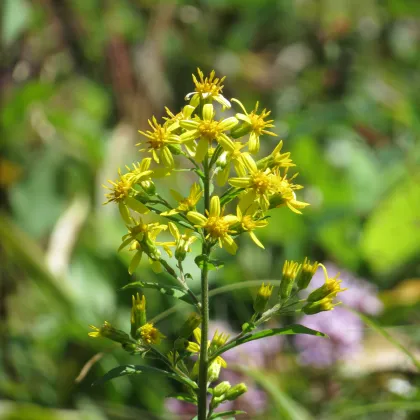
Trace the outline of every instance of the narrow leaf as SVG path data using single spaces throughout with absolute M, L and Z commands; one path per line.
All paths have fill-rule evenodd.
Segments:
M 217 412 L 213 413 L 209 418 L 209 420 L 219 419 L 224 417 L 227 416 L 232 416 L 242 414 L 246 414 L 246 412 L 245 411 L 237 410 L 228 410 L 230 411 Z M 234 417 L 230 417 L 233 418 L 234 420 Z M 228 420 L 227 418 L 226 420 Z
M 190 403 L 196 405 L 198 404 L 197 399 L 197 398 L 189 394 L 183 393 L 174 393 L 169 395 L 165 398 L 173 398 L 182 401 Z
M 177 381 L 181 383 L 189 386 L 194 389 L 198 388 L 197 387 L 196 383 L 188 378 L 180 376 L 172 372 L 169 372 L 149 366 L 141 365 L 124 365 L 115 368 L 111 370 L 103 376 L 94 382 L 93 385 L 99 385 L 116 378 L 129 375 L 148 374 L 146 373 L 158 374 L 162 375 Z
M 346 310 L 347 309 L 359 316 L 364 323 L 370 327 L 375 330 L 385 338 L 392 344 L 406 355 L 412 362 L 416 368 L 420 371 L 420 361 L 416 359 L 416 358 L 406 347 L 393 337 L 383 328 L 377 323 L 367 316 L 353 309 L 346 306 Z
M 298 324 L 294 324 L 287 327 L 279 328 L 268 329 L 260 331 L 253 333 L 248 333 L 228 343 L 211 356 L 212 359 L 221 354 L 231 349 L 247 342 L 252 341 L 271 336 L 280 335 L 286 335 L 305 334 L 323 337 L 329 337 L 323 333 L 306 327 Z
M 206 256 L 202 254 L 197 256 L 194 261 L 201 270 L 202 270 L 204 261 L 207 261 L 207 264 L 208 270 L 212 270 L 222 268 L 224 264 L 223 262 L 218 260 L 212 259 L 210 259 Z
M 314 418 L 310 414 L 304 407 L 294 400 L 280 388 L 278 383 L 274 381 L 272 377 L 265 372 L 247 369 L 242 367 L 238 370 L 254 379 L 272 398 L 279 418 L 286 420 L 310 420 Z
M 188 291 L 177 286 L 167 285 L 162 285 L 155 283 L 150 282 L 146 282 L 136 281 L 138 282 L 133 282 L 126 285 L 121 290 L 145 288 L 154 289 L 159 291 L 160 293 L 171 296 L 178 299 L 182 300 L 195 306 L 195 303 Z

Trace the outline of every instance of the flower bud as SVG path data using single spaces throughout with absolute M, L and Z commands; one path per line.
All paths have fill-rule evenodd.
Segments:
M 307 303 L 302 309 L 303 312 L 308 315 L 312 315 L 321 312 L 325 311 L 329 311 L 331 310 L 341 302 L 335 303 L 337 304 L 332 304 L 332 299 L 335 297 L 326 297 L 321 300 L 314 302 L 307 302 Z
M 217 160 L 216 162 L 216 166 L 217 168 L 224 169 L 227 165 L 227 152 L 223 152 Z
M 102 337 L 107 338 L 113 341 L 123 344 L 132 342 L 128 334 L 121 330 L 114 328 L 109 322 L 105 321 L 103 325 L 99 328 L 92 325 L 89 327 L 95 331 L 89 333 L 88 335 L 92 337 Z
M 247 392 L 247 387 L 243 382 L 232 387 L 225 395 L 225 399 L 232 401 L 236 399 L 246 392 Z
M 213 361 L 210 365 L 208 369 L 208 382 L 210 383 L 215 381 L 219 378 L 221 367 L 221 366 L 217 361 Z
M 195 329 L 200 326 L 201 320 L 201 316 L 198 314 L 194 312 L 195 313 L 191 313 L 187 319 L 181 327 L 180 331 L 179 332 L 179 337 L 182 338 L 189 338 Z
M 139 328 L 143 326 L 147 322 L 146 317 L 146 299 L 144 295 L 140 296 L 139 292 L 137 295 L 132 297 L 131 320 L 131 336 L 136 339 L 139 338 L 137 332 Z
M 220 333 L 216 330 L 211 341 L 211 342 L 210 346 L 215 349 L 219 348 L 226 344 L 227 340 L 229 339 L 230 335 L 227 334 L 222 332 L 223 333 Z
M 152 323 L 146 323 L 146 324 L 139 328 L 139 333 L 142 340 L 144 344 L 150 345 L 153 344 L 159 344 L 162 338 L 166 338 L 158 329 L 154 327 Z
M 283 267 L 283 274 L 280 286 L 279 294 L 282 299 L 286 299 L 290 297 L 294 282 L 301 266 L 297 262 L 291 261 L 286 260 Z
M 328 277 L 328 274 L 324 265 L 320 264 L 324 271 L 325 279 L 325 283 L 320 287 L 316 289 L 310 293 L 307 299 L 308 302 L 316 302 L 321 300 L 327 297 L 335 297 L 338 293 L 347 290 L 340 287 L 341 280 L 337 280 L 340 274 L 339 272 L 335 277 L 331 278 Z
M 269 300 L 272 294 L 273 288 L 273 286 L 269 284 L 265 285 L 264 282 L 259 289 L 253 305 L 254 311 L 257 313 L 263 313 Z
M 229 382 L 227 381 L 223 381 L 213 388 L 213 396 L 217 398 L 222 397 L 226 392 L 230 390 L 231 386 Z
M 312 278 L 317 270 L 319 265 L 318 262 L 311 263 L 307 258 L 306 256 L 302 265 L 302 269 L 299 276 L 297 281 L 297 285 L 299 290 L 302 290 L 307 288 Z
M 148 180 L 146 181 L 142 181 L 140 184 L 143 190 L 149 195 L 155 195 L 156 193 L 156 187 L 153 181 Z

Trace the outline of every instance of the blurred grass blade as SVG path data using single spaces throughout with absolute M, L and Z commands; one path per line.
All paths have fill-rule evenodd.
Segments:
M 351 406 L 346 406 L 346 408 L 341 411 L 332 414 L 333 418 L 343 419 L 358 416 L 362 416 L 369 413 L 382 412 L 392 412 L 405 410 L 406 411 L 411 411 L 420 412 L 420 402 L 400 401 L 387 401 L 389 402 L 384 402 L 353 407 Z
M 217 356 L 233 348 L 248 342 L 260 339 L 267 337 L 278 335 L 287 335 L 304 334 L 317 336 L 324 337 L 329 337 L 323 333 L 306 327 L 298 324 L 294 324 L 286 327 L 267 329 L 253 333 L 249 333 L 242 336 L 220 348 L 217 352 L 213 354 L 211 358 L 213 359 Z
M 177 381 L 194 389 L 198 388 L 197 387 L 196 383 L 188 378 L 180 376 L 174 373 L 165 371 L 160 369 L 149 366 L 141 365 L 122 365 L 124 366 L 119 366 L 111 370 L 92 384 L 93 386 L 102 384 L 110 380 L 120 377 L 130 375 L 146 374 L 149 373 L 162 375 L 166 377 Z
M 126 285 L 120 290 L 137 289 L 148 288 L 156 290 L 163 294 L 168 295 L 173 297 L 184 301 L 195 306 L 195 302 L 190 295 L 187 290 L 177 286 L 167 285 L 162 285 L 155 283 L 150 282 L 146 282 L 136 281 L 138 282 L 133 282 Z
M 244 373 L 253 379 L 271 396 L 274 403 L 277 415 L 277 418 L 284 420 L 310 420 L 314 418 L 308 413 L 304 407 L 292 399 L 284 392 L 283 392 L 279 386 L 267 372 L 248 369 L 246 368 L 240 367 L 240 371 Z
M 62 281 L 54 276 L 48 269 L 45 263 L 45 257 L 42 250 L 35 241 L 24 232 L 9 218 L 4 213 L 0 213 L 0 238 L 2 244 L 16 265 L 27 271 L 28 274 L 33 277 L 39 287 L 43 289 L 54 298 L 50 301 L 60 307 L 60 312 L 66 312 L 69 316 L 73 309 L 70 293 L 66 290 Z
M 377 323 L 367 316 L 358 311 L 346 306 L 346 308 L 360 317 L 364 323 L 376 331 L 389 341 L 392 344 L 404 353 L 412 362 L 416 368 L 420 371 L 420 361 L 416 359 L 416 357 L 402 344 L 398 340 L 393 337 L 383 328 Z

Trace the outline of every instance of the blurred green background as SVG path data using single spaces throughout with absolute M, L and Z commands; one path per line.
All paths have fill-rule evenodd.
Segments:
M 400 344 L 419 356 L 420 329 L 420 2 L 416 0 L 248 0 L 154 1 L 134 0 L 3 0 L 1 4 L 0 120 L 1 132 L 0 183 L 1 208 L 0 219 L 0 419 L 151 419 L 174 418 L 163 402 L 174 385 L 153 377 L 122 378 L 99 387 L 90 387 L 93 380 L 117 365 L 139 361 L 105 341 L 88 339 L 88 324 L 98 325 L 105 319 L 128 330 L 130 293 L 117 291 L 131 279 L 127 271 L 129 255 L 116 252 L 125 229 L 114 205 L 103 207 L 105 181 L 116 177 L 117 169 L 142 158 L 135 145 L 151 114 L 162 117 L 165 105 L 176 112 L 184 103 L 184 95 L 192 90 L 191 74 L 197 66 L 226 76 L 224 96 L 239 98 L 249 109 L 258 101 L 273 112 L 277 133 L 299 168 L 299 183 L 306 185 L 300 197 L 312 204 L 300 217 L 285 209 L 273 214 L 270 226 L 258 235 L 267 246 L 264 252 L 244 238 L 236 258 L 220 254 L 228 263 L 211 276 L 211 288 L 248 280 L 277 279 L 285 258 L 300 259 L 307 255 L 320 261 L 330 261 L 377 287 L 384 308 L 375 320 Z M 262 409 L 246 418 L 285 419 L 351 418 L 372 419 L 416 419 L 420 411 L 419 375 L 408 358 L 371 327 L 361 324 L 363 339 L 355 373 L 344 359 L 325 367 L 302 365 L 294 341 L 287 341 L 275 357 L 278 363 L 255 382 L 268 397 Z M 211 315 L 236 330 L 251 312 L 253 289 L 241 289 L 214 297 Z M 154 316 L 178 302 L 152 292 L 147 293 L 150 316 Z M 169 336 L 185 318 L 188 308 L 182 305 L 159 325 Z M 152 274 L 146 261 L 137 272 L 137 278 L 155 281 L 166 276 Z M 88 359 L 103 351 L 91 369 L 75 381 Z M 261 139 L 265 153 L 273 148 L 277 140 L 270 137 Z M 169 181 L 181 185 L 181 177 Z

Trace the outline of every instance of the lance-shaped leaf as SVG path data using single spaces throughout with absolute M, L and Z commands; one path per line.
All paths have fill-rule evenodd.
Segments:
M 162 375 L 172 379 L 190 387 L 194 389 L 198 388 L 196 383 L 190 379 L 186 377 L 178 375 L 172 372 L 169 372 L 149 366 L 141 365 L 124 365 L 115 368 L 106 373 L 106 374 L 94 382 L 92 385 L 99 385 L 116 378 L 124 376 L 131 375 L 147 374 L 149 373 Z
M 211 420 L 225 418 L 225 420 L 235 419 L 235 417 L 232 417 L 226 418 L 226 416 L 233 416 L 241 414 L 246 414 L 246 412 L 245 411 L 237 410 L 228 410 L 230 411 L 217 412 L 213 413 L 209 418 L 209 420 Z
M 197 397 L 189 394 L 181 393 L 174 393 L 169 395 L 165 398 L 173 398 L 178 400 L 196 405 L 198 404 Z
M 233 348 L 245 343 L 267 337 L 278 335 L 288 335 L 305 334 L 323 337 L 329 337 L 323 333 L 306 327 L 298 324 L 294 324 L 289 326 L 281 328 L 277 328 L 269 329 L 264 330 L 253 333 L 248 333 L 229 342 L 225 346 L 221 347 L 218 351 L 211 355 L 211 359 L 213 359 L 217 356 Z
M 171 296 L 178 299 L 182 300 L 190 304 L 195 305 L 196 303 L 192 297 L 189 291 L 178 286 L 166 285 L 162 285 L 155 283 L 150 282 L 146 282 L 136 281 L 138 282 L 133 282 L 126 285 L 120 290 L 135 289 L 139 289 L 146 288 L 158 290 L 160 293 Z

